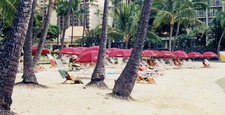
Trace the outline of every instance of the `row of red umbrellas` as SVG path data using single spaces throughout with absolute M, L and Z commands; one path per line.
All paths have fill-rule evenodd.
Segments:
M 203 58 L 201 57 L 208 58 L 217 57 L 217 55 L 215 53 L 211 52 L 205 52 L 202 54 L 198 52 L 194 52 L 186 53 L 185 51 L 179 50 L 172 52 L 168 51 L 164 51 L 148 50 L 144 50 L 142 54 L 142 56 L 148 57 L 146 56 L 152 56 L 166 58 Z
M 218 56 L 214 53 L 212 52 L 205 52 L 202 54 L 198 52 L 193 52 L 187 53 L 181 50 L 180 50 L 173 52 L 165 51 L 149 50 L 145 50 L 142 52 L 142 56 L 145 57 L 153 56 L 154 57 L 171 58 L 199 58 L 203 57 L 207 58 L 216 57 Z M 64 54 L 68 54 L 77 55 L 80 57 L 75 61 L 78 62 L 93 62 L 97 60 L 98 50 L 99 50 L 99 46 L 95 46 L 93 47 L 88 47 L 90 48 L 84 47 L 77 47 L 75 48 L 71 47 L 67 47 L 60 50 L 59 53 Z M 130 57 L 131 53 L 132 50 L 130 49 L 108 48 L 106 52 L 106 57 Z

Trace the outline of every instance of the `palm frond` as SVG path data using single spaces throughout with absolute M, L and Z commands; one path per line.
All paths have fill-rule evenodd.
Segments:
M 159 25 L 163 23 L 163 24 L 170 23 L 174 20 L 174 18 L 172 14 L 170 12 L 166 11 L 160 11 L 157 15 L 157 16 L 153 22 L 153 26 L 157 28 L 158 26 L 159 28 Z

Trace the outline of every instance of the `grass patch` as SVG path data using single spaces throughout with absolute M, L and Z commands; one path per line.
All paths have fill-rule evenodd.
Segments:
M 218 82 L 216 82 L 225 92 L 225 77 L 222 78 L 216 81 Z

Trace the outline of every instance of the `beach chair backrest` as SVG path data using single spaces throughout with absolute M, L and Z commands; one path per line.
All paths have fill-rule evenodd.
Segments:
M 47 57 L 50 59 L 54 60 L 53 56 L 51 54 L 47 54 Z
M 66 78 L 67 74 L 67 71 L 63 70 L 58 70 L 62 78 Z
M 65 67 L 61 60 L 57 59 L 55 61 L 58 67 L 61 68 L 65 69 Z

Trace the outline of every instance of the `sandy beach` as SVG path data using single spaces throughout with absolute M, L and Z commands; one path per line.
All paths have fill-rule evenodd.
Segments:
M 87 79 L 81 79 L 85 84 L 61 84 L 64 80 L 56 69 L 49 69 L 47 66 L 48 71 L 38 72 L 36 75 L 39 83 L 48 86 L 48 88 L 36 88 L 17 86 L 14 87 L 13 97 L 13 102 L 11 109 L 19 115 L 107 115 L 105 114 L 112 115 L 225 115 L 225 91 L 217 84 L 217 80 L 225 77 L 225 63 L 220 63 L 212 62 L 212 68 L 201 68 L 201 63 L 196 63 L 195 69 L 189 69 L 185 68 L 179 69 L 173 69 L 165 70 L 165 76 L 154 77 L 156 84 L 144 84 L 136 83 L 131 96 L 136 100 L 132 101 L 127 101 L 115 99 L 106 95 L 111 92 L 114 84 L 114 80 L 118 78 L 121 68 L 107 68 L 106 73 L 113 72 L 106 75 L 105 83 L 109 86 L 110 90 L 102 90 L 91 88 L 82 88 L 91 80 Z M 76 76 L 78 75 L 82 77 L 90 77 L 91 70 L 86 72 L 72 72 L 72 75 Z M 16 82 L 21 81 L 21 73 L 17 74 Z

